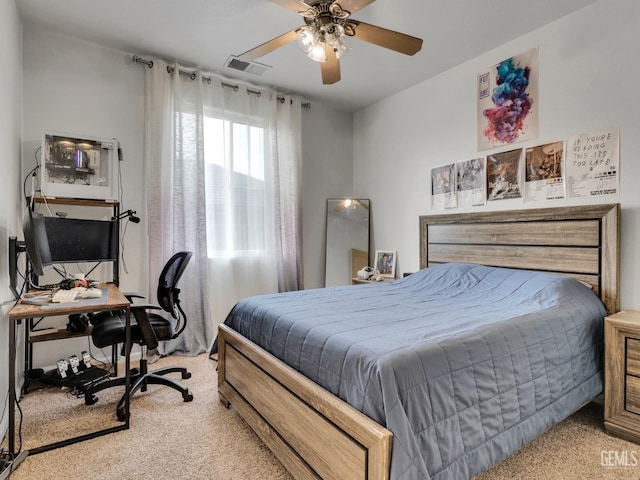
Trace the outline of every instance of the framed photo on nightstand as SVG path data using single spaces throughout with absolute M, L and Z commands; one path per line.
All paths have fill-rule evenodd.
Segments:
M 396 260 L 397 252 L 389 250 L 376 250 L 375 259 L 375 269 L 379 270 L 380 274 L 384 277 L 389 278 L 395 278 Z

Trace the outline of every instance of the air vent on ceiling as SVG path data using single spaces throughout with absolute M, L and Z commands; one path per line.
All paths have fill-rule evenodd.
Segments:
M 270 66 L 256 62 L 248 62 L 240 60 L 236 57 L 230 56 L 227 61 L 225 65 L 226 67 L 256 75 L 261 75 L 271 68 Z

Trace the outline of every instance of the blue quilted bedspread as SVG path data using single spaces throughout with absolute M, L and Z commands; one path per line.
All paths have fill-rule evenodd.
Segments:
M 234 307 L 225 323 L 393 432 L 392 480 L 466 479 L 494 465 L 602 391 L 603 305 L 590 289 L 574 279 L 553 274 L 462 264 L 447 264 L 423 270 L 396 282 L 309 290 L 247 298 Z

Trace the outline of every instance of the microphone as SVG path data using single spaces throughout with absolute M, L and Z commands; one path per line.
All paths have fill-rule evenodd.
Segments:
M 127 211 L 121 213 L 116 217 L 111 218 L 114 220 L 122 220 L 126 218 L 130 218 L 128 219 L 133 223 L 138 223 L 140 222 L 140 218 L 136 216 L 135 215 L 136 211 L 131 210 L 127 210 Z

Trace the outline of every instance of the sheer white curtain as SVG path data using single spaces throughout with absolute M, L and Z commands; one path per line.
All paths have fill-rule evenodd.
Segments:
M 300 100 L 286 97 L 279 97 L 276 102 L 276 119 L 275 138 L 272 142 L 274 151 L 272 160 L 275 172 L 274 181 L 276 186 L 275 197 L 275 230 L 276 234 L 275 245 L 278 260 L 278 283 L 280 291 L 291 291 L 303 288 L 302 236 L 301 173 L 301 107 Z
M 149 250 L 149 292 L 155 293 L 162 268 L 168 259 L 176 252 L 185 250 L 193 252 L 193 256 L 179 283 L 181 304 L 188 317 L 187 329 L 177 338 L 161 344 L 158 349 L 159 354 L 179 353 L 193 355 L 207 351 L 215 333 L 211 320 L 208 296 L 206 233 L 206 217 L 204 173 L 204 155 L 202 143 L 202 102 L 201 81 L 191 80 L 189 76 L 180 75 L 176 69 L 169 74 L 165 62 L 154 60 L 154 68 L 145 70 L 145 143 L 144 164 L 146 176 Z
M 198 320 L 191 323 L 184 342 L 189 350 L 200 352 L 215 336 L 217 324 L 221 323 L 237 301 L 247 296 L 302 288 L 300 164 L 300 100 L 271 91 L 224 80 L 198 71 L 188 72 L 185 68 L 170 66 L 170 75 L 164 62 L 154 60 L 154 68 L 146 69 L 147 107 L 147 137 L 145 159 L 147 171 L 150 253 L 151 264 L 161 269 L 165 252 L 182 248 L 194 251 L 193 283 Z M 157 278 L 159 272 L 152 269 L 149 278 Z M 182 306 L 190 306 L 185 298 Z M 183 350 L 172 346 L 171 351 Z
M 221 82 L 206 89 L 208 94 L 205 100 L 205 143 L 207 199 L 207 213 L 210 289 L 214 324 L 220 324 L 237 301 L 248 296 L 300 289 L 302 284 L 300 201 L 300 125 L 301 107 L 299 99 L 281 96 L 272 91 L 235 83 L 237 88 L 226 87 L 220 80 L 212 79 L 213 83 Z

